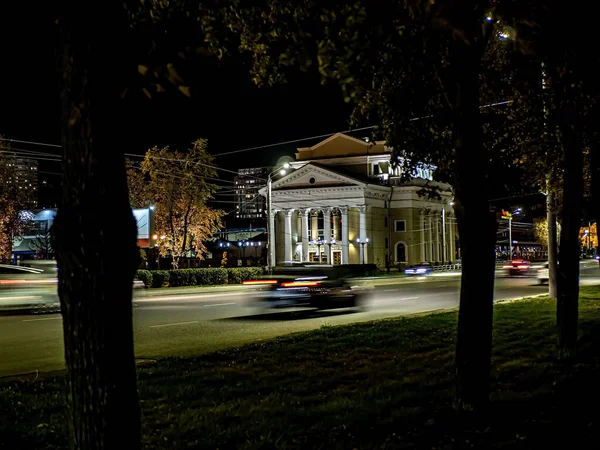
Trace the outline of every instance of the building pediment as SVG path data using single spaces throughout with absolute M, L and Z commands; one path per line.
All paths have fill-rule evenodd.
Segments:
M 351 177 L 317 165 L 309 163 L 273 183 L 272 190 L 282 190 L 304 188 L 341 187 L 364 187 L 365 183 Z

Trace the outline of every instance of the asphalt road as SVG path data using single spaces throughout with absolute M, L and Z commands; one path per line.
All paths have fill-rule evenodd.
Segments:
M 135 352 L 138 359 L 150 359 L 168 356 L 190 356 L 213 350 L 271 338 L 287 333 L 314 329 L 324 325 L 333 325 L 378 319 L 429 311 L 455 308 L 458 304 L 460 276 L 440 276 L 421 279 L 402 280 L 374 288 L 365 312 L 344 310 L 315 312 L 306 309 L 258 311 L 248 305 L 248 296 L 242 292 L 194 293 L 193 289 L 175 295 L 166 290 L 155 295 L 136 299 L 134 303 Z M 0 376 L 5 376 L 59 370 L 64 367 L 61 315 L 57 314 L 0 316 Z M 503 300 L 547 293 L 547 286 L 539 286 L 534 278 L 498 277 L 496 281 L 495 300 Z M 582 284 L 600 284 L 600 268 L 582 269 Z

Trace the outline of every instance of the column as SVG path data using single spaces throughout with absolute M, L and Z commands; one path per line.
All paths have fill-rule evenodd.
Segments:
M 324 250 L 327 256 L 327 264 L 331 264 L 331 208 L 323 208 L 324 224 Z
M 319 210 L 314 210 L 316 211 L 311 211 L 311 240 L 317 240 L 319 236 L 318 235 L 318 216 Z
M 424 217 L 425 211 L 421 209 L 420 214 L 419 220 L 420 238 L 420 261 L 422 262 L 426 261 L 425 234 L 425 215 Z
M 291 224 L 293 212 L 293 209 L 288 209 L 284 211 L 285 216 L 284 237 L 284 259 L 286 262 L 292 260 L 292 233 Z
M 302 248 L 302 261 L 305 262 L 309 261 L 309 251 L 308 253 L 309 245 L 308 220 L 310 212 L 310 208 L 300 209 L 301 221 Z
M 367 236 L 366 227 L 366 217 L 367 205 L 362 205 L 358 206 L 359 214 L 359 235 L 361 243 L 360 248 L 360 262 L 358 263 L 363 263 L 367 264 L 368 262 L 367 249 L 367 245 L 361 244 L 366 241 Z
M 348 208 L 347 206 L 339 207 L 341 215 L 342 225 L 342 231 L 341 235 L 342 239 L 342 264 L 349 264 L 349 239 Z
M 337 212 L 332 215 L 333 219 L 333 235 L 334 239 L 338 240 L 339 238 L 339 217 L 337 216 Z
M 428 211 L 427 216 L 427 221 L 428 235 L 427 246 L 429 250 L 428 258 L 428 262 L 433 262 L 434 260 L 433 245 L 434 247 L 433 236 L 433 222 L 432 218 L 431 211 Z
M 454 226 L 454 221 L 450 220 L 448 224 L 447 222 L 448 232 L 447 244 L 448 246 L 448 258 L 451 263 L 455 263 L 456 258 L 455 255 L 455 249 Z M 449 220 L 447 217 L 447 221 Z
M 434 222 L 435 244 L 435 252 L 434 250 L 435 261 L 440 262 L 441 258 L 440 245 L 439 218 L 440 212 L 436 210 L 434 217 Z
M 276 254 L 275 231 L 275 219 L 277 214 L 277 210 L 272 210 L 269 216 L 269 232 L 268 241 L 269 251 L 269 266 L 275 266 L 277 261 L 276 258 Z

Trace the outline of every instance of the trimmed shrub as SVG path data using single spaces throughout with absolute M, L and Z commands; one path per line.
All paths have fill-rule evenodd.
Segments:
M 143 282 L 146 287 L 150 287 L 152 284 L 152 272 L 148 270 L 137 270 L 136 274 L 136 278 L 139 280 Z
M 241 267 L 237 268 L 227 268 L 228 276 L 228 284 L 239 284 L 246 280 L 252 279 L 257 277 L 263 274 L 263 267 Z
M 154 288 L 158 288 L 163 287 L 168 281 L 169 283 L 170 275 L 169 271 L 159 270 L 155 270 L 157 271 L 152 271 L 152 282 L 151 286 Z
M 209 284 L 212 285 L 222 285 L 228 283 L 228 271 L 224 268 L 211 268 L 209 269 L 204 269 L 208 272 Z
M 173 269 L 168 271 L 169 277 L 169 285 L 173 287 L 186 286 L 191 286 L 196 285 L 196 279 L 194 271 L 198 269 Z

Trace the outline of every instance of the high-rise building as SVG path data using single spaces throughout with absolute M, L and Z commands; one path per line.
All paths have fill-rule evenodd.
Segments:
M 32 208 L 36 208 L 38 204 L 38 162 L 36 159 L 24 158 L 16 156 L 12 156 L 7 159 L 8 165 L 14 167 L 13 174 L 9 180 L 9 181 L 14 183 L 25 192 L 25 197 L 28 207 Z
M 235 218 L 240 219 L 266 219 L 266 201 L 265 197 L 259 194 L 259 190 L 265 186 L 270 168 L 266 167 L 259 167 L 257 168 L 249 168 L 239 169 L 237 176 L 234 177 L 234 188 L 235 214 Z

